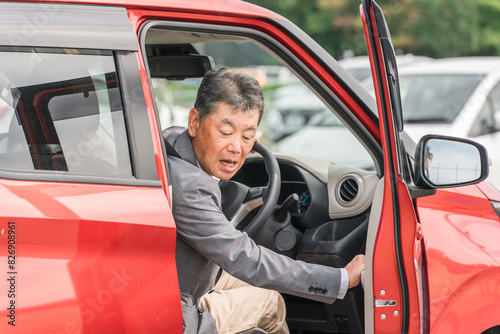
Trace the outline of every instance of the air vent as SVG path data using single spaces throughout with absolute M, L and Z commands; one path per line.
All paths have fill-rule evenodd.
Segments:
M 342 181 L 342 182 L 339 188 L 339 196 L 341 201 L 345 203 L 349 203 L 353 201 L 356 197 L 358 195 L 359 189 L 359 185 L 357 180 L 351 177 L 349 177 Z

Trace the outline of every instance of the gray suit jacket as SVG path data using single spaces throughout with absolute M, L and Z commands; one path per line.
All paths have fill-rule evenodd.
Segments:
M 257 245 L 244 233 L 235 229 L 222 213 L 221 204 L 221 194 L 217 180 L 205 173 L 198 165 L 188 132 L 184 128 L 174 127 L 164 131 L 163 136 L 176 150 L 182 158 L 168 157 L 170 172 L 169 183 L 172 187 L 172 209 L 177 228 L 176 259 L 180 289 L 190 294 L 197 300 L 213 288 L 220 267 L 230 274 L 254 286 L 266 288 L 293 295 L 332 304 L 337 297 L 340 286 L 341 274 L 339 269 L 294 260 Z M 183 315 L 186 319 L 187 309 L 183 307 Z

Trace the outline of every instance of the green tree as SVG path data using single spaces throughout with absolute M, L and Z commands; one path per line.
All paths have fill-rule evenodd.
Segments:
M 478 24 L 480 32 L 479 35 L 479 43 L 478 54 L 483 55 L 500 55 L 500 20 L 497 19 L 500 17 L 500 2 L 497 0 L 476 0 L 478 7 Z
M 452 2 L 448 0 L 378 0 L 386 18 L 395 48 L 407 53 L 430 56 L 438 58 L 443 57 L 477 55 L 500 55 L 500 0 L 456 0 Z M 248 1 L 277 12 L 290 20 L 300 27 L 336 58 L 341 58 L 345 50 L 352 50 L 356 55 L 367 54 L 359 8 L 362 1 L 342 0 L 249 0 Z
M 248 0 L 250 2 L 271 10 L 285 17 L 294 23 L 308 34 L 328 52 L 335 56 L 340 56 L 345 49 L 366 49 L 362 35 L 361 26 L 359 20 L 359 14 L 355 15 L 359 6 L 356 2 L 347 0 L 328 1 L 322 0 Z M 352 38 L 352 33 L 358 33 L 361 35 L 356 39 Z
M 474 0 L 456 0 L 452 2 L 445 0 L 420 0 L 418 1 L 404 1 L 404 8 L 390 27 L 393 34 L 393 40 L 395 47 L 401 48 L 407 52 L 422 54 L 437 58 L 442 57 L 470 55 L 478 52 L 479 46 L 478 7 Z

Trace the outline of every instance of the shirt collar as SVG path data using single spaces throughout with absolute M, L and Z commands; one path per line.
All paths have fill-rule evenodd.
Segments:
M 219 183 L 220 181 L 220 179 L 214 176 L 210 176 Z M 197 166 L 201 169 L 203 170 L 199 164 L 199 163 L 196 159 Z

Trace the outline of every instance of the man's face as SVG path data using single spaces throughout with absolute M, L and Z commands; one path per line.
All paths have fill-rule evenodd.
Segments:
M 218 102 L 213 112 L 204 117 L 201 123 L 198 116 L 198 110 L 192 109 L 189 115 L 188 130 L 192 140 L 195 155 L 202 169 L 208 174 L 223 180 L 230 179 L 241 167 L 246 157 L 253 147 L 258 124 L 259 116 L 258 110 L 248 113 L 244 111 L 235 111 L 233 107 L 223 102 Z

